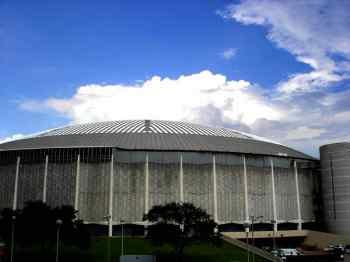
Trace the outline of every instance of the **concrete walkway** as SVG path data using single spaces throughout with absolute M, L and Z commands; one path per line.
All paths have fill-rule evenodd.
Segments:
M 281 258 L 274 256 L 270 253 L 254 246 L 248 244 L 244 242 L 237 239 L 231 238 L 224 235 L 223 236 L 223 240 L 233 245 L 243 249 L 247 251 L 247 258 L 252 256 L 253 254 L 257 256 L 259 256 L 269 261 L 276 262 L 280 262 L 282 261 Z
M 273 231 L 254 231 L 254 238 L 258 239 L 261 238 L 274 238 L 272 237 L 278 238 L 299 237 L 305 237 L 309 234 L 309 230 L 286 230 L 284 231 L 278 231 L 274 233 Z M 246 233 L 244 232 L 222 232 L 222 235 L 233 239 L 245 239 L 246 237 Z M 252 232 L 249 232 L 248 237 L 250 240 L 252 237 Z

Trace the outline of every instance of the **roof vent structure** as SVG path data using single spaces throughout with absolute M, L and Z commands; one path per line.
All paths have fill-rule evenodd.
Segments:
M 151 120 L 145 120 L 144 125 L 144 132 L 152 132 L 151 127 L 150 129 L 151 125 Z

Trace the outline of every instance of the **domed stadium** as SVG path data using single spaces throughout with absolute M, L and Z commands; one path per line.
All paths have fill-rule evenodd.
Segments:
M 172 202 L 190 202 L 205 209 L 218 224 L 243 224 L 250 221 L 251 217 L 260 217 L 263 222 L 270 224 L 276 229 L 279 224 L 291 223 L 300 229 L 302 224 L 315 221 L 313 197 L 317 186 L 317 175 L 314 170 L 316 159 L 288 147 L 256 136 L 225 128 L 217 128 L 182 122 L 143 120 L 128 120 L 75 125 L 53 129 L 30 137 L 0 144 L 0 209 L 8 207 L 15 209 L 21 209 L 25 202 L 31 200 L 42 200 L 51 206 L 72 205 L 78 212 L 78 217 L 91 224 L 109 225 L 109 234 L 112 235 L 112 226 L 125 222 L 132 224 L 146 225 L 142 217 L 152 206 Z

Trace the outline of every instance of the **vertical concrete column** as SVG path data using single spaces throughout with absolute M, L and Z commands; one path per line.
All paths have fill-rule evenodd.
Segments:
M 17 159 L 16 165 L 15 182 L 14 187 L 13 204 L 13 210 L 16 210 L 17 208 L 17 201 L 18 185 L 19 174 L 20 162 L 20 156 L 18 156 Z
M 247 174 L 246 159 L 245 155 L 243 155 L 243 159 L 244 177 L 244 191 L 245 209 L 245 222 L 248 223 L 249 223 L 249 207 L 248 190 Z
M 184 201 L 184 196 L 183 179 L 183 157 L 181 152 L 180 157 L 180 172 L 179 176 L 180 184 L 180 202 L 183 203 Z
M 272 156 L 270 159 L 271 173 L 272 192 L 273 212 L 273 221 L 274 219 L 273 229 L 276 233 L 277 230 L 277 213 L 276 196 L 275 184 L 274 169 L 274 164 Z
M 145 168 L 145 207 L 144 205 L 145 210 L 145 214 L 148 213 L 149 209 L 149 157 L 148 153 L 146 153 Z
M 110 169 L 110 176 L 109 183 L 110 181 L 109 190 L 109 203 L 108 220 L 108 236 L 111 237 L 113 233 L 113 203 L 114 185 L 114 155 L 112 152 L 111 156 Z
M 301 230 L 302 228 L 301 210 L 300 197 L 299 189 L 298 174 L 297 163 L 298 162 L 294 161 L 294 171 L 295 175 L 296 193 L 297 202 L 298 226 L 298 230 Z
M 45 157 L 45 167 L 44 171 L 43 188 L 43 196 L 42 198 L 44 203 L 46 203 L 47 186 L 47 181 L 48 169 L 49 157 L 47 154 Z
M 213 168 L 212 172 L 213 178 L 213 190 L 214 206 L 213 205 L 214 211 L 214 221 L 217 222 L 218 222 L 218 216 L 217 199 L 217 187 L 216 170 L 216 163 L 215 154 L 213 154 Z
M 77 210 L 78 210 L 79 204 L 79 196 L 80 180 L 80 154 L 78 154 L 77 158 L 76 169 L 76 173 L 75 190 L 75 196 L 74 209 Z

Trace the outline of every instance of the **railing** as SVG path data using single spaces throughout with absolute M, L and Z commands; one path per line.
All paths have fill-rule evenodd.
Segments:
M 269 261 L 277 262 L 281 262 L 282 261 L 281 258 L 275 256 L 268 252 L 254 246 L 248 244 L 244 242 L 237 239 L 234 239 L 227 236 L 222 236 L 223 240 L 229 243 L 245 250 L 247 250 L 247 252 L 249 252 L 259 256 Z

